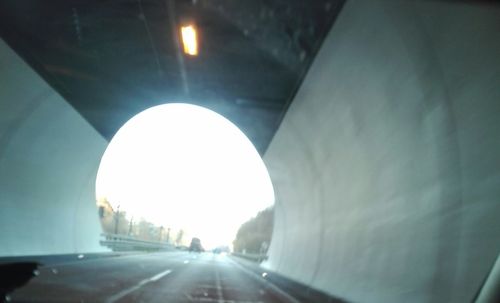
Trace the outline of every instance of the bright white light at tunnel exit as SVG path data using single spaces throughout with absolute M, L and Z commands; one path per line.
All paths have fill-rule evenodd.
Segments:
M 184 229 L 189 235 L 201 238 L 203 245 L 208 248 L 218 245 L 229 245 L 234 239 L 240 225 L 259 211 L 273 204 L 274 196 L 272 185 L 266 168 L 260 156 L 248 138 L 230 121 L 210 110 L 192 105 L 177 103 L 153 107 L 135 116 L 120 129 L 111 141 L 102 158 L 96 181 L 96 190 L 97 200 L 106 197 L 115 209 L 118 204 L 129 216 L 142 217 L 156 224 L 175 229 Z

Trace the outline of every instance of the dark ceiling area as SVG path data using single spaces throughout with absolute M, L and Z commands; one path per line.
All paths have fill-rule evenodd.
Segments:
M 0 36 L 84 117 L 100 133 L 109 140 L 126 121 L 139 112 L 153 106 L 173 102 L 184 102 L 203 106 L 219 113 L 237 125 L 250 139 L 261 154 L 265 152 L 310 64 L 341 8 L 344 1 L 336 0 L 299 1 L 273 0 L 237 1 L 233 0 L 166 0 L 87 0 L 27 1 L 9 0 L 0 2 Z M 187 22 L 195 23 L 199 37 L 199 56 L 187 56 L 182 52 L 179 34 L 180 25 Z

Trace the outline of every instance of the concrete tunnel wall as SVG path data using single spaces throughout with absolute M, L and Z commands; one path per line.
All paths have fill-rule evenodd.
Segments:
M 290 107 L 264 158 L 272 179 L 276 196 L 274 232 L 266 267 L 332 295 L 355 302 L 470 302 L 500 251 L 500 12 L 498 7 L 439 1 L 347 1 L 336 23 L 329 34 Z
M 0 39 L 0 256 L 58 254 L 102 251 L 99 242 L 101 230 L 96 208 L 94 183 L 100 159 L 107 145 L 107 141 L 49 86 Z

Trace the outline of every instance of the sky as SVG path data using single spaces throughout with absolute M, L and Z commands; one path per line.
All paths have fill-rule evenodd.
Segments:
M 179 103 L 171 103 L 150 108 L 133 117 L 120 129 L 110 142 L 102 158 L 96 180 L 96 200 L 106 198 L 115 209 L 119 205 L 121 210 L 126 211 L 128 217 L 143 218 L 158 225 L 169 227 L 175 230 L 184 229 L 188 235 L 199 237 L 206 248 L 231 244 L 240 225 L 274 203 L 274 195 L 271 181 L 264 163 L 252 143 L 235 125 L 221 115 L 202 107 Z

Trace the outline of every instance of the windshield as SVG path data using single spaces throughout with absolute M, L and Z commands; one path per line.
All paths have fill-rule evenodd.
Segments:
M 500 6 L 490 1 L 426 1 L 260 0 L 252 1 L 212 0 L 20 1 L 8 0 L 0 2 L 0 300 L 19 302 L 437 302 L 496 302 L 499 283 L 500 185 L 500 101 Z

